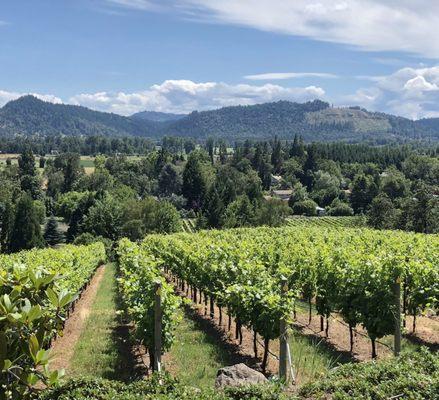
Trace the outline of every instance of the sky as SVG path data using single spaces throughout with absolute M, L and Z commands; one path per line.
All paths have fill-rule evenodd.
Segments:
M 321 99 L 337 106 L 359 106 L 372 110 L 391 113 L 414 119 L 439 116 L 439 2 L 428 0 L 115 0 L 0 0 L 0 106 L 25 94 L 33 94 L 47 101 L 85 106 L 93 109 L 126 115 L 145 110 L 179 113 L 212 109 L 238 104 L 247 105 L 282 100 L 302 102 Z

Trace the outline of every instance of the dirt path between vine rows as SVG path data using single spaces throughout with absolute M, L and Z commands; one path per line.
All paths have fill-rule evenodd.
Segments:
M 74 353 L 75 346 L 79 339 L 83 330 L 86 321 L 89 315 L 105 271 L 105 265 L 98 268 L 86 289 L 82 293 L 81 297 L 77 302 L 73 311 L 66 322 L 63 332 L 63 335 L 58 337 L 52 344 L 51 349 L 51 355 L 50 370 L 56 370 L 63 369 L 67 371 L 70 365 L 70 361 Z

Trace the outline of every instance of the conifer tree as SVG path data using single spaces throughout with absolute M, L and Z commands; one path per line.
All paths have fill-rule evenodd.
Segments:
M 191 208 L 198 209 L 201 207 L 206 193 L 206 183 L 201 164 L 197 154 L 193 153 L 189 157 L 188 161 L 183 172 L 183 185 L 182 189 L 183 195 L 188 201 L 188 204 Z
M 27 194 L 23 194 L 16 207 L 16 213 L 13 228 L 11 233 L 10 246 L 11 251 L 14 252 L 26 249 L 31 249 L 35 247 L 44 247 L 44 241 L 38 219 L 38 216 L 31 197 Z
M 51 246 L 55 246 L 63 241 L 63 236 L 61 232 L 59 232 L 58 228 L 58 224 L 56 218 L 52 215 L 48 220 L 46 225 L 44 234 L 44 238 L 47 244 Z
M 0 213 L 0 252 L 9 252 L 10 248 L 11 239 L 11 235 L 14 223 L 14 208 L 12 203 L 8 201 L 6 204 L 2 205 Z

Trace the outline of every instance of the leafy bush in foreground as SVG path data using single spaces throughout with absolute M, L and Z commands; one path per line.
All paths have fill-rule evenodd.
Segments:
M 430 400 L 439 399 L 439 355 L 430 353 L 425 348 L 414 354 L 406 354 L 397 359 L 391 359 L 379 362 L 371 362 L 359 364 L 347 364 L 332 371 L 321 381 L 307 385 L 299 391 L 300 398 L 311 399 L 328 399 L 337 400 L 360 399 L 373 399 L 381 400 L 392 398 Z
M 332 371 L 324 378 L 318 382 L 309 384 L 298 390 L 296 394 L 281 393 L 279 386 L 271 384 L 239 388 L 229 388 L 224 391 L 216 391 L 212 389 L 200 390 L 182 385 L 168 375 L 155 375 L 149 380 L 126 384 L 119 382 L 96 379 L 85 379 L 73 380 L 60 387 L 49 390 L 41 396 L 38 400 L 178 400 L 312 400 L 321 400 L 325 399 L 338 400 L 359 399 L 384 400 L 401 395 L 397 398 L 413 400 L 433 400 L 439 398 L 439 355 L 430 353 L 425 348 L 416 353 L 404 355 L 397 359 L 357 364 L 347 364 Z

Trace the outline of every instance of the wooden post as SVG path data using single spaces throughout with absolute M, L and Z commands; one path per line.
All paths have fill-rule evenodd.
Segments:
M 395 304 L 395 323 L 394 344 L 394 355 L 399 356 L 401 349 L 401 282 L 399 277 L 394 284 Z
M 279 377 L 282 381 L 286 382 L 288 378 L 287 374 L 288 374 L 287 370 L 288 354 L 288 328 L 287 323 L 286 316 L 283 316 L 280 322 L 280 336 L 279 341 L 280 345 L 279 356 Z M 281 290 L 282 296 L 285 296 L 288 290 L 287 280 L 283 280 L 281 284 Z
M 156 282 L 155 287 L 155 304 L 154 319 L 155 317 L 154 324 L 154 371 L 159 372 L 161 371 L 161 363 L 162 341 L 162 318 L 161 295 L 161 290 L 162 286 L 161 282 Z

